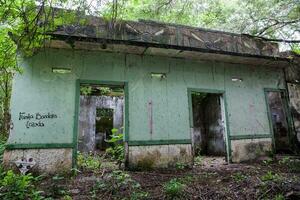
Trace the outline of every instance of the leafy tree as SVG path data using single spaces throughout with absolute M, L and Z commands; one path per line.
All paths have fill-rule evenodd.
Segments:
M 7 33 L 7 29 L 5 28 L 0 28 L 0 83 L 0 133 L 2 133 L 7 134 L 9 129 L 10 116 L 9 111 L 9 107 L 11 88 L 11 83 L 12 77 L 15 73 L 20 71 L 18 67 L 17 68 L 16 57 L 16 46 L 14 42 L 10 39 Z

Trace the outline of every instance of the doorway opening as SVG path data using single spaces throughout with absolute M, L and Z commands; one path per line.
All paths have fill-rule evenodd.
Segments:
M 124 85 L 112 85 L 90 84 L 80 84 L 80 98 L 78 136 L 78 151 L 82 153 L 104 153 L 106 149 L 114 145 L 108 142 L 112 138 L 115 133 L 119 134 L 123 134 L 124 114 Z
M 226 137 L 225 128 L 225 118 L 223 102 L 223 94 L 215 93 L 211 93 L 192 91 L 190 95 L 192 108 L 191 110 L 192 120 L 192 127 L 193 143 L 195 156 L 205 156 L 214 157 L 221 162 L 227 162 L 226 142 L 225 137 Z
M 290 148 L 289 131 L 289 124 L 287 111 L 286 106 L 287 106 L 285 97 L 285 92 L 283 91 L 277 90 L 279 91 L 266 91 L 267 102 L 268 106 L 269 115 L 271 123 L 271 126 L 273 133 L 274 140 L 273 143 L 275 153 L 292 153 Z

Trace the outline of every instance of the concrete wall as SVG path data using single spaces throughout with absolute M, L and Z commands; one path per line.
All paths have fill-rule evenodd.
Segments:
M 129 168 L 136 169 L 144 170 L 156 168 L 160 168 L 175 167 L 177 163 L 189 165 L 193 162 L 192 154 L 192 149 L 190 144 L 174 144 L 172 145 L 166 145 L 144 146 L 134 146 L 129 149 Z
M 282 70 L 277 68 L 267 68 L 259 66 L 250 66 L 209 62 L 196 62 L 191 60 L 175 59 L 163 57 L 130 55 L 114 53 L 108 53 L 52 49 L 41 52 L 29 59 L 24 60 L 19 62 L 25 73 L 16 76 L 13 82 L 13 88 L 11 105 L 12 121 L 13 127 L 7 144 L 73 144 L 75 117 L 76 79 L 111 81 L 124 81 L 128 82 L 129 129 L 128 136 L 130 142 L 157 142 L 169 140 L 179 143 L 191 139 L 189 120 L 189 110 L 187 88 L 199 88 L 225 91 L 227 114 L 229 136 L 244 136 L 266 134 L 270 134 L 270 130 L 263 88 L 284 88 L 284 80 Z M 72 74 L 56 74 L 51 72 L 53 67 L 72 68 Z M 166 73 L 166 79 L 151 77 L 151 72 Z M 232 77 L 240 77 L 243 82 L 232 82 Z
M 6 150 L 3 157 L 4 163 L 4 167 L 13 169 L 17 171 L 18 170 L 17 166 L 15 162 L 24 159 L 26 163 L 32 157 L 34 164 L 30 170 L 31 172 L 46 173 L 56 174 L 58 171 L 65 172 L 69 173 L 72 166 L 72 148 L 62 148 L 60 149 L 23 149 L 25 150 L 18 149 L 7 151 Z
M 78 147 L 79 151 L 83 152 L 87 152 L 94 151 L 96 146 L 96 108 L 108 108 L 113 109 L 113 127 L 119 129 L 119 133 L 123 124 L 123 110 L 124 100 L 122 97 L 96 96 L 80 96 L 80 101 L 79 124 Z
M 231 146 L 232 144 L 232 151 L 233 153 L 232 158 L 232 162 L 238 162 L 251 161 L 256 159 L 261 156 L 265 156 L 267 153 L 272 151 L 272 143 L 271 138 L 263 138 L 261 139 L 254 139 L 236 140 L 232 141 Z

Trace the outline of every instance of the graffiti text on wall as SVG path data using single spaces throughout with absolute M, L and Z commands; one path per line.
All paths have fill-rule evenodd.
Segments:
M 25 125 L 27 129 L 28 128 L 43 127 L 45 126 L 45 124 L 44 120 L 47 119 L 53 119 L 57 118 L 57 115 L 49 112 L 45 114 L 43 113 L 38 113 L 40 112 L 33 114 L 31 113 L 21 112 L 19 114 L 19 120 L 22 121 L 26 121 Z

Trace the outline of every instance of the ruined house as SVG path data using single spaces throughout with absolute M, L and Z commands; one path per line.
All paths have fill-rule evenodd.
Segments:
M 11 131 L 4 157 L 4 164 L 11 166 L 21 163 L 41 171 L 52 172 L 69 169 L 76 166 L 77 151 L 81 150 L 86 152 L 105 147 L 105 139 L 109 131 L 107 127 L 116 128 L 124 134 L 125 162 L 127 167 L 137 167 L 141 165 L 152 167 L 172 167 L 177 163 L 192 164 L 194 156 L 199 153 L 206 155 L 223 156 L 228 163 L 233 163 L 254 160 L 261 156 L 273 153 L 294 153 L 299 146 L 300 114 L 299 97 L 300 93 L 299 74 L 293 72 L 299 65 L 296 56 L 281 56 L 277 44 L 247 35 L 243 35 L 192 27 L 146 21 L 134 22 L 130 21 L 108 22 L 100 18 L 90 17 L 86 26 L 62 26 L 51 34 L 51 41 L 33 57 L 22 59 L 20 65 L 25 72 L 14 77 L 11 105 Z M 81 93 L 86 86 L 92 94 L 87 96 Z M 101 95 L 102 88 L 109 88 L 109 94 Z M 104 117 L 101 113 L 106 115 L 106 122 L 100 122 Z M 103 129 L 105 123 L 109 124 Z

